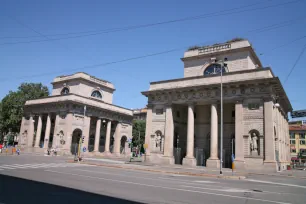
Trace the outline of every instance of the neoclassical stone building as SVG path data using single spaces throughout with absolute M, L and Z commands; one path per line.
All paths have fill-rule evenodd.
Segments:
M 142 92 L 148 99 L 148 105 L 146 123 L 146 136 L 145 141 L 148 145 L 147 157 L 150 162 L 159 163 L 191 165 L 203 165 L 209 167 L 220 167 L 220 118 L 221 79 L 223 84 L 223 167 L 230 167 L 232 152 L 235 156 L 235 169 L 265 170 L 270 171 L 283 170 L 290 161 L 290 153 L 288 123 L 288 113 L 293 109 L 278 77 L 273 74 L 271 67 L 264 68 L 248 40 L 233 40 L 225 43 L 191 49 L 185 52 L 182 60 L 184 64 L 184 78 L 152 82 L 148 91 Z M 223 73 L 221 78 L 221 68 Z
M 75 73 L 77 74 L 56 77 L 52 83 L 53 87 L 51 96 L 34 100 L 26 101 L 24 108 L 24 116 L 21 123 L 19 144 L 23 148 L 36 151 L 42 151 L 52 147 L 57 147 L 58 151 L 63 154 L 74 154 L 78 149 L 78 145 L 82 136 L 85 138 L 82 147 L 86 150 L 84 154 L 91 155 L 98 155 L 102 153 L 109 155 L 128 155 L 129 150 L 127 141 L 132 138 L 132 126 L 133 114 L 131 110 L 117 106 L 112 104 L 113 99 L 114 85 L 109 82 L 89 75 L 85 73 Z

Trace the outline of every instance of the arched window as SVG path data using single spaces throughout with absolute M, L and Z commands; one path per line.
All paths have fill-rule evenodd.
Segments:
M 64 87 L 61 92 L 61 95 L 65 95 L 69 94 L 69 89 L 66 87 Z
M 91 96 L 93 97 L 102 99 L 102 94 L 98 91 L 96 90 L 92 92 Z
M 221 66 L 222 65 L 218 64 L 214 63 L 216 64 L 212 64 L 208 66 L 205 70 L 203 74 L 206 76 L 211 75 L 217 74 L 221 73 Z M 228 70 L 224 67 L 222 67 L 222 73 L 228 72 L 226 71 Z

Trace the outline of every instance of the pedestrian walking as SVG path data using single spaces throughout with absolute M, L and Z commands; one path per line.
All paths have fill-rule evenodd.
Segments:
M 4 145 L 0 144 L 0 153 L 2 153 L 2 150 L 3 146 Z

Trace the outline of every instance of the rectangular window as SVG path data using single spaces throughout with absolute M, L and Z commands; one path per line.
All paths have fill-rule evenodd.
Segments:
M 163 113 L 163 109 L 156 109 L 156 115 L 162 115 Z
M 178 110 L 176 113 L 176 117 L 179 118 L 180 118 L 180 112 Z
M 306 145 L 306 140 L 300 140 L 300 145 Z
M 290 133 L 290 139 L 295 139 L 295 133 Z
M 249 103 L 248 105 L 248 109 L 251 110 L 255 110 L 259 109 L 259 104 L 257 103 Z
M 296 140 L 290 140 L 290 144 L 296 144 L 295 141 Z
M 291 149 L 291 153 L 296 153 L 296 149 Z
M 299 135 L 299 139 L 306 139 L 305 137 L 305 133 L 300 133 Z

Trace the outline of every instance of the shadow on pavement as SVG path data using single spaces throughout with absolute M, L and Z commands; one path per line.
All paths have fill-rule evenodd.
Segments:
M 105 204 L 112 203 L 120 204 L 133 203 L 140 203 L 138 202 L 130 201 L 118 198 L 102 195 L 87 192 L 70 188 L 39 182 L 0 174 L 0 204 L 25 204 L 29 203 L 33 204 L 37 203 L 52 204 L 57 204 L 66 203 L 75 204 L 79 203 L 83 204 L 94 203 L 107 203 Z

